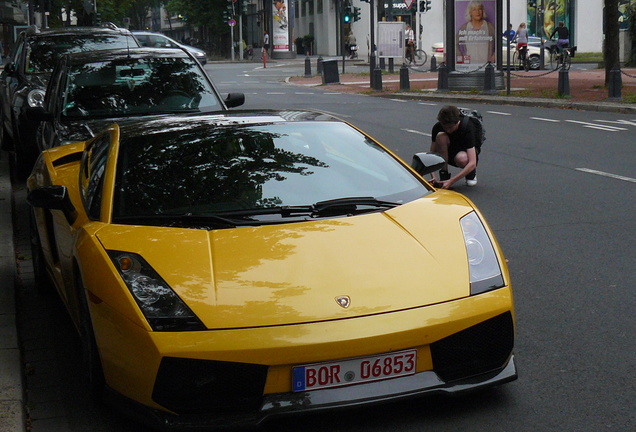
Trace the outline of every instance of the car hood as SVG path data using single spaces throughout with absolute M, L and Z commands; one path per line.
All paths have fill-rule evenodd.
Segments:
M 451 192 L 438 191 L 426 197 L 382 213 L 297 223 L 205 231 L 206 230 L 108 225 L 96 232 L 98 239 L 106 249 L 139 253 L 177 293 L 209 329 L 241 328 L 293 324 L 341 319 L 386 313 L 450 301 L 469 295 L 469 278 L 465 244 L 458 219 L 474 209 L 465 198 Z M 349 306 L 344 308 L 338 300 L 348 298 Z

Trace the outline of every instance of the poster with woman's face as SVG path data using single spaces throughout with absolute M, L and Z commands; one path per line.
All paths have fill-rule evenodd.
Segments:
M 455 28 L 456 58 L 455 65 L 457 71 L 469 71 L 481 69 L 489 62 L 495 63 L 496 30 L 495 32 L 496 0 L 456 0 L 455 5 Z

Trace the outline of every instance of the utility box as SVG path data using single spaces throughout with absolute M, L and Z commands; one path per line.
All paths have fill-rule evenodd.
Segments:
M 335 83 L 339 83 L 339 79 L 338 64 L 337 60 L 324 60 L 322 63 L 323 72 L 322 70 L 322 83 L 325 84 Z
M 382 22 L 377 22 L 378 26 L 377 49 L 379 58 L 403 58 L 405 53 L 405 22 L 398 21 L 394 22 Z

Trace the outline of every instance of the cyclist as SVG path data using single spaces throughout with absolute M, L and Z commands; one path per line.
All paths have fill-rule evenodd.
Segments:
M 558 35 L 557 42 L 556 46 L 559 53 L 560 54 L 563 48 L 569 48 L 569 30 L 565 26 L 563 21 L 559 21 L 558 26 L 554 31 L 550 37 L 550 39 L 553 39 L 555 35 Z
M 406 58 L 411 64 L 414 60 L 414 44 L 415 42 L 414 33 L 409 24 L 407 24 L 405 33 L 406 53 Z
M 526 70 L 528 69 L 526 65 L 528 45 L 528 32 L 526 23 L 522 22 L 519 26 L 515 35 L 516 47 L 517 54 L 521 60 L 523 65 Z

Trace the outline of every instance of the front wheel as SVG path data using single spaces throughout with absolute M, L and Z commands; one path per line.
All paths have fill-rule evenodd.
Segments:
M 426 52 L 420 49 L 416 49 L 413 55 L 413 63 L 417 66 L 423 66 L 427 61 L 427 56 Z
M 559 54 L 555 51 L 554 51 L 550 53 L 550 66 L 552 70 L 557 70 L 560 66 L 560 58 Z
M 95 337 L 88 303 L 87 294 L 81 281 L 81 277 L 78 274 L 77 279 L 78 301 L 80 325 L 79 326 L 82 352 L 82 360 L 84 372 L 88 380 L 90 393 L 94 401 L 101 402 L 105 385 L 105 381 L 100 357 Z

